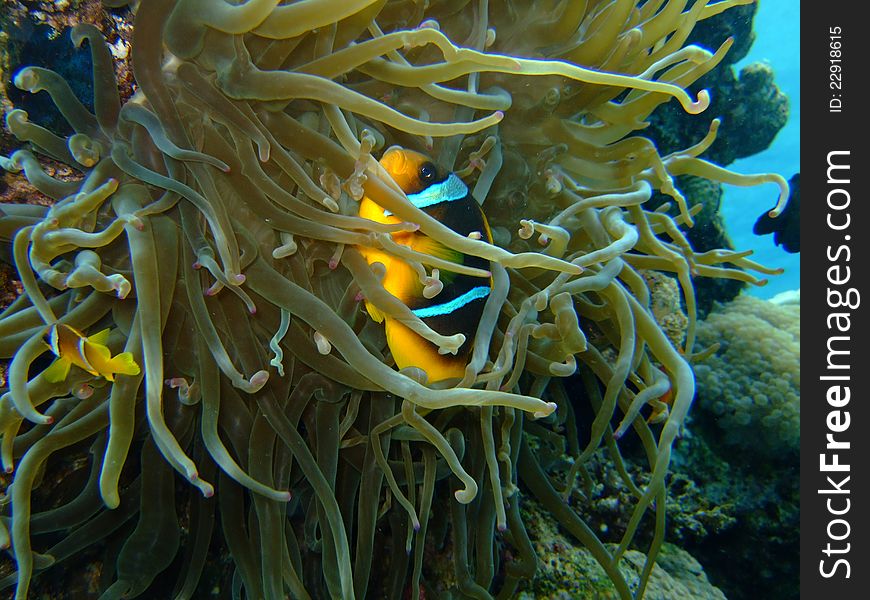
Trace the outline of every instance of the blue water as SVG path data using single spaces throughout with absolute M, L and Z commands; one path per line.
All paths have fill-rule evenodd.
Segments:
M 790 115 L 786 126 L 780 131 L 770 148 L 754 156 L 736 161 L 728 168 L 743 173 L 774 172 L 781 174 L 787 180 L 800 170 L 800 4 L 791 0 L 760 0 L 754 23 L 756 39 L 747 57 L 735 66 L 738 70 L 751 62 L 766 62 L 774 68 L 776 84 L 790 99 Z M 753 224 L 759 215 L 775 201 L 777 189 L 772 183 L 753 188 L 725 187 L 722 212 L 728 231 L 737 250 L 752 249 L 756 252 L 751 258 L 767 266 L 786 268 L 785 274 L 770 277 L 768 285 L 761 288 L 751 288 L 749 293 L 766 299 L 780 292 L 800 288 L 800 255 L 787 253 L 773 243 L 773 235 L 759 237 L 752 233 Z

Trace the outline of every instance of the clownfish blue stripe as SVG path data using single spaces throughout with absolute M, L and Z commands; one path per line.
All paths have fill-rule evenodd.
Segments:
M 450 173 L 448 177 L 442 182 L 433 184 L 420 192 L 413 194 L 408 194 L 408 198 L 416 207 L 421 209 L 445 202 L 460 200 L 466 197 L 468 193 L 468 189 L 464 182 L 454 173 Z M 393 214 L 389 211 L 384 209 L 384 215 L 389 216 Z
M 447 302 L 418 309 L 412 310 L 412 313 L 421 319 L 438 316 L 448 315 L 477 299 L 486 298 L 490 292 L 489 286 L 478 286 Z

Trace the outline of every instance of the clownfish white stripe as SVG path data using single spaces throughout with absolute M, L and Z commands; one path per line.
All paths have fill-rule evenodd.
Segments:
M 53 325 L 50 330 L 49 339 L 49 344 L 52 351 L 56 356 L 60 356 L 61 353 L 59 343 L 59 329 L 57 325 Z
M 86 346 L 88 342 L 88 338 L 84 337 L 80 337 L 77 344 L 77 348 L 79 357 L 83 364 L 83 368 L 88 371 L 94 372 L 96 371 L 91 363 L 88 359 Z
M 449 202 L 464 199 L 468 194 L 468 189 L 464 182 L 454 173 L 450 173 L 448 177 L 442 182 L 433 184 L 418 193 L 412 194 L 408 194 L 408 198 L 416 207 L 421 209 L 445 202 Z M 393 213 L 384 209 L 384 215 L 389 216 Z
M 447 302 L 418 309 L 411 311 L 416 316 L 422 319 L 437 316 L 448 315 L 475 300 L 485 298 L 489 295 L 491 289 L 487 286 L 478 286 Z

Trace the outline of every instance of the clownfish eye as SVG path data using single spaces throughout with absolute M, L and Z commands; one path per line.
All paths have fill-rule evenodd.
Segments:
M 435 166 L 431 162 L 427 162 L 421 166 L 419 172 L 419 176 L 421 183 L 426 184 L 430 184 L 434 182 L 437 176 L 437 171 Z

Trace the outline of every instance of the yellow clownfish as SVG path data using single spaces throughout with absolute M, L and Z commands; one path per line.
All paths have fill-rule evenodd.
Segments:
M 110 330 L 105 329 L 91 336 L 87 336 L 67 324 L 55 323 L 46 336 L 46 341 L 57 358 L 43 373 L 46 380 L 52 383 L 58 383 L 66 379 L 72 364 L 95 376 L 100 376 L 111 382 L 116 374 L 135 375 L 140 374 L 140 368 L 130 352 L 124 352 L 112 358 L 110 349 L 106 345 Z
M 370 265 L 379 261 L 387 269 L 382 284 L 386 290 L 407 305 L 413 313 L 439 334 L 447 336 L 462 333 L 467 339 L 455 355 L 440 355 L 436 346 L 366 301 L 366 310 L 376 322 L 385 322 L 387 342 L 398 368 L 417 367 L 426 372 L 429 382 L 463 377 L 473 338 L 492 284 L 492 280 L 441 270 L 440 279 L 445 287 L 431 299 L 423 297 L 423 286 L 416 272 L 404 261 L 378 249 L 361 247 L 360 251 Z M 404 192 L 413 204 L 460 235 L 467 236 L 476 232 L 482 240 L 492 243 L 491 232 L 484 214 L 464 183 L 455 173 L 444 174 L 424 155 L 414 151 L 393 147 L 385 152 L 380 163 Z M 419 232 L 402 232 L 392 234 L 394 241 L 419 252 L 460 264 L 489 271 L 489 261 L 453 250 Z M 390 224 L 402 222 L 367 196 L 360 203 L 360 216 L 377 222 Z

